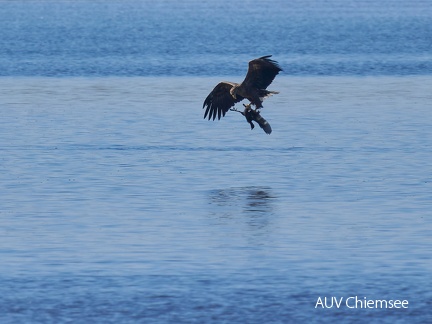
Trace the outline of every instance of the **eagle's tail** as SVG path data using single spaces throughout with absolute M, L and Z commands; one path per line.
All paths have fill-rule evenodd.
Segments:
M 271 91 L 263 89 L 261 89 L 259 94 L 260 98 L 261 102 L 262 101 L 266 98 L 272 95 L 280 93 L 276 91 Z

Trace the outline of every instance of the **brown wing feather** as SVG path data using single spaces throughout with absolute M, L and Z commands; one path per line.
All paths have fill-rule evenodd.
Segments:
M 208 120 L 213 119 L 214 121 L 217 115 L 220 120 L 221 116 L 225 116 L 226 112 L 238 102 L 245 99 L 237 94 L 237 99 L 233 98 L 230 93 L 230 89 L 237 84 L 228 82 L 220 82 L 210 93 L 205 100 L 203 104 L 203 109 L 206 108 L 204 119 L 208 116 Z
M 249 62 L 249 66 L 247 74 L 242 84 L 247 87 L 253 87 L 259 89 L 266 89 L 272 82 L 278 73 L 282 70 L 276 61 L 269 59 L 272 55 L 268 55 L 257 59 L 255 59 Z

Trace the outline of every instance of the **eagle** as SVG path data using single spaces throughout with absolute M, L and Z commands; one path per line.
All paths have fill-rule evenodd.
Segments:
M 271 134 L 271 128 L 267 121 L 260 115 L 259 109 L 263 108 L 262 102 L 266 98 L 279 92 L 266 90 L 276 76 L 282 69 L 276 61 L 269 58 L 273 55 L 268 55 L 250 61 L 247 74 L 245 78 L 241 84 L 225 81 L 220 82 L 216 86 L 210 93 L 205 100 L 203 104 L 203 109 L 206 108 L 204 118 L 215 120 L 217 116 L 219 120 L 229 110 L 240 112 L 246 119 L 253 130 L 254 126 L 252 121 L 256 121 L 267 134 Z M 245 108 L 243 112 L 233 108 L 236 104 L 244 99 L 250 100 L 248 105 L 243 104 Z M 250 108 L 254 105 L 255 109 Z

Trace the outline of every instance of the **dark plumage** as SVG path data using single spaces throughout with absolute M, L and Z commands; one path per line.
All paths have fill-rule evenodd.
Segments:
M 239 112 L 244 116 L 251 127 L 251 129 L 254 129 L 254 124 L 251 122 L 253 121 L 257 122 L 260 127 L 264 130 L 266 134 L 271 134 L 272 130 L 272 129 L 269 123 L 261 116 L 259 111 L 251 108 L 251 104 L 247 105 L 243 105 L 245 106 L 244 112 Z
M 282 70 L 276 61 L 270 59 L 271 55 L 267 55 L 250 61 L 247 75 L 241 84 L 223 81 L 216 85 L 216 87 L 212 90 L 203 103 L 203 109 L 206 108 L 204 118 L 213 119 L 220 118 L 237 103 L 247 98 L 257 109 L 263 108 L 262 103 L 265 98 L 273 94 L 277 94 L 278 92 L 265 90 L 272 82 L 278 73 Z M 254 111 L 259 115 L 258 111 Z

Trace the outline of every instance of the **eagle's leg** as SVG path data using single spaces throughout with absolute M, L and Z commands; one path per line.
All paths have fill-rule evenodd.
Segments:
M 248 103 L 250 104 L 245 105 L 247 104 L 243 104 L 243 105 L 246 109 L 244 110 L 249 109 L 251 109 L 252 103 Z
M 260 107 L 257 107 L 255 104 L 255 110 L 254 111 L 259 114 L 261 108 L 263 108 L 262 104 L 261 103 Z
M 261 107 L 256 107 L 256 104 L 255 106 L 256 108 L 254 109 L 251 108 L 252 104 L 251 101 L 250 103 L 246 105 L 247 104 L 243 104 L 243 106 L 247 109 L 253 110 L 254 112 L 259 113 L 259 109 L 263 108 Z

